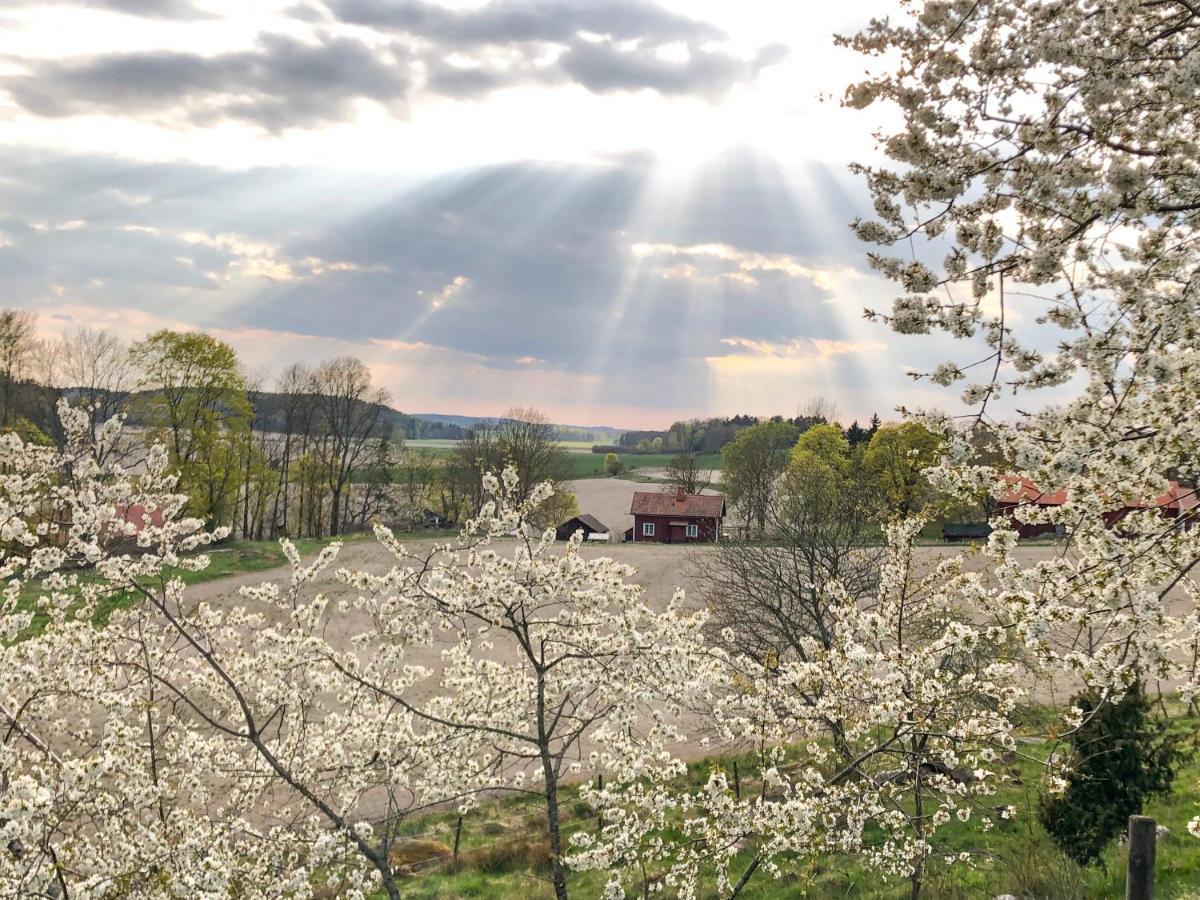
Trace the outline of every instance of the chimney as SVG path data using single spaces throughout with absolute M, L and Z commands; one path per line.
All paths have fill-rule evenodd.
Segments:
M 680 503 L 684 502 L 687 496 L 683 487 L 679 485 L 676 492 L 676 502 Z

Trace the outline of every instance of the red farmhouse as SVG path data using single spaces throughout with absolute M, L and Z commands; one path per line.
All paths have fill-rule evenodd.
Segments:
M 634 492 L 631 510 L 634 520 L 632 540 L 638 542 L 682 543 L 703 542 L 714 542 L 720 539 L 722 521 L 726 511 L 725 500 L 722 495 L 687 494 L 679 490 L 675 492 Z
M 1190 523 L 1198 513 L 1197 489 L 1181 486 L 1178 481 L 1171 480 L 1167 492 L 1155 498 L 1152 502 L 1134 501 L 1105 515 L 1106 522 L 1110 527 L 1129 513 L 1137 510 L 1156 509 L 1165 518 L 1184 518 Z M 1044 492 L 1029 480 L 1023 478 L 1018 481 L 1014 479 L 1013 487 L 996 501 L 997 512 L 1010 515 L 1019 506 L 1055 507 L 1063 505 L 1067 498 L 1065 489 L 1050 493 Z M 1046 523 L 1014 523 L 1019 535 L 1023 537 L 1035 537 L 1065 532 L 1065 526 Z

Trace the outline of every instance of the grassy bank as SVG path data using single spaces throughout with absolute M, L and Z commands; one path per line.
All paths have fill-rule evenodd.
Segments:
M 1023 758 L 1010 763 L 1019 782 L 1002 789 L 988 804 L 995 807 L 1014 806 L 1018 814 L 1007 820 L 988 810 L 997 825 L 985 834 L 976 820 L 966 824 L 954 820 L 939 832 L 923 896 L 929 900 L 962 900 L 1000 896 L 1088 900 L 1124 896 L 1124 849 L 1114 843 L 1106 850 L 1102 865 L 1084 870 L 1060 854 L 1036 818 L 1042 759 L 1051 751 L 1047 745 L 1032 743 L 1022 747 Z M 403 881 L 405 898 L 497 898 L 501 900 L 538 900 L 554 896 L 545 878 L 546 847 L 538 799 L 521 797 L 490 801 L 464 818 L 459 860 L 433 860 Z M 1164 900 L 1200 899 L 1200 841 L 1187 834 L 1186 823 L 1200 812 L 1200 766 L 1194 756 L 1180 769 L 1172 796 L 1153 803 L 1144 811 L 1168 829 L 1158 846 L 1156 896 Z M 798 870 L 776 881 L 760 870 L 740 896 L 752 900 L 780 900 L 797 897 L 897 900 L 911 896 L 907 881 L 885 881 L 850 855 L 808 861 Z M 444 853 L 453 845 L 457 815 L 451 812 L 414 819 L 407 829 Z M 564 827 L 567 833 L 598 828 L 594 814 L 568 788 Z M 693 787 L 701 786 L 713 766 L 732 772 L 733 756 L 718 756 L 690 765 L 688 779 Z M 599 897 L 605 878 L 599 873 L 575 873 L 570 883 L 574 897 Z M 743 793 L 760 789 L 754 756 L 738 756 Z M 1195 746 L 1200 735 L 1200 721 L 1178 718 L 1172 722 Z M 942 859 L 961 852 L 972 854 L 976 866 L 947 868 Z M 735 877 L 750 861 L 755 850 L 747 847 L 734 866 Z

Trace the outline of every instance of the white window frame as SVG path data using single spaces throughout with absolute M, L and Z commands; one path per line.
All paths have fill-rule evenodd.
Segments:
M 655 537 L 655 523 L 651 522 L 642 522 L 642 537 Z
M 686 525 L 686 536 L 689 538 L 695 538 L 699 537 L 699 525 L 694 523 Z

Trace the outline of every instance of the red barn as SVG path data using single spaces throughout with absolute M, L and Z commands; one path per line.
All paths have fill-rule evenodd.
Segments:
M 633 542 L 679 543 L 714 542 L 720 539 L 722 522 L 726 511 L 724 496 L 714 494 L 687 494 L 680 490 L 673 492 L 634 492 L 631 510 L 634 519 Z
M 1137 500 L 1105 514 L 1106 522 L 1110 527 L 1130 512 L 1154 508 L 1165 518 L 1184 518 L 1192 522 L 1198 513 L 1197 489 L 1179 485 L 1178 481 L 1170 480 L 1168 491 L 1149 502 Z M 1067 498 L 1065 489 L 1047 494 L 1027 479 L 1018 480 L 1014 479 L 1012 488 L 998 499 L 996 504 L 997 512 L 1010 515 L 1019 506 L 1057 507 L 1065 503 Z M 1063 533 L 1065 526 L 1046 523 L 1014 523 L 1020 537 L 1033 537 Z

